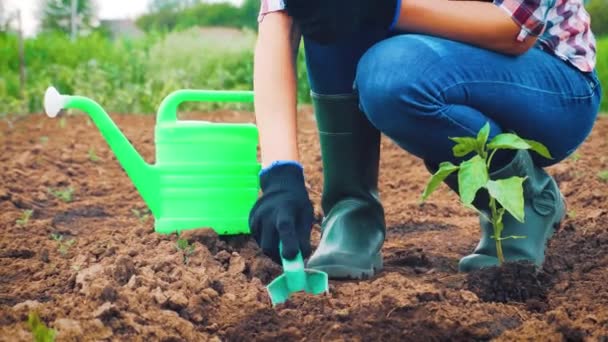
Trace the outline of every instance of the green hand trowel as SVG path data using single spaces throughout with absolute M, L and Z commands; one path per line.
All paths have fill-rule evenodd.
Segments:
M 282 242 L 279 247 L 284 272 L 268 285 L 267 289 L 273 306 L 286 302 L 291 294 L 302 291 L 310 294 L 317 295 L 329 292 L 328 276 L 325 272 L 309 269 L 305 269 L 302 255 L 300 251 L 294 260 L 287 260 L 282 257 Z

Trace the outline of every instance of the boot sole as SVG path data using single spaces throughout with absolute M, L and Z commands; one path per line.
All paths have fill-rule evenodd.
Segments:
M 347 265 L 340 265 L 336 264 L 330 265 L 316 265 L 310 268 L 327 273 L 330 279 L 343 280 L 361 280 L 370 278 L 383 269 L 383 262 L 381 254 L 377 254 L 372 257 L 372 261 L 369 268 L 352 267 Z

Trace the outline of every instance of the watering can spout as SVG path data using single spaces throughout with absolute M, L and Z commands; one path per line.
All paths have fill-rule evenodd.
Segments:
M 100 105 L 87 97 L 62 95 L 53 87 L 49 87 L 45 93 L 44 102 L 44 108 L 47 115 L 52 118 L 58 115 L 61 110 L 70 108 L 81 110 L 89 115 L 98 128 L 112 150 L 125 171 L 132 181 L 154 216 L 157 217 L 158 211 L 158 189 L 154 188 L 157 183 L 154 179 L 158 177 L 156 168 L 145 161 Z

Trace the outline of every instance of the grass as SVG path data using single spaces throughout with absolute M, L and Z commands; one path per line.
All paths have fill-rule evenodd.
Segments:
M 33 213 L 33 210 L 29 209 L 23 211 L 21 217 L 15 221 L 18 226 L 26 226 L 28 223 Z
M 53 233 L 50 238 L 57 242 L 57 249 L 60 254 L 64 257 L 67 255 L 72 246 L 76 243 L 76 239 L 72 239 L 65 241 L 63 236 L 59 234 Z
M 193 28 L 188 30 L 161 35 L 152 33 L 135 40 L 120 39 L 110 40 L 99 34 L 90 35 L 71 42 L 67 36 L 59 34 L 48 34 L 26 40 L 27 81 L 23 97 L 20 96 L 19 77 L 19 68 L 16 36 L 0 32 L 0 116 L 41 112 L 43 93 L 50 84 L 56 86 L 60 92 L 91 97 L 111 113 L 138 113 L 153 114 L 164 97 L 174 90 L 188 88 L 203 89 L 248 90 L 253 88 L 253 50 L 256 36 L 254 31 L 228 29 Z M 597 70 L 604 89 L 601 111 L 608 114 L 608 57 L 608 37 L 598 38 Z M 300 103 L 310 102 L 303 48 L 298 58 L 298 95 Z M 179 109 L 208 109 L 217 105 L 186 104 Z M 252 109 L 250 105 L 236 105 L 242 109 Z M 66 126 L 66 121 L 59 121 L 60 128 Z
M 599 172 L 598 173 L 598 178 L 602 181 L 608 183 L 608 170 L 603 170 Z
M 71 186 L 66 188 L 62 188 L 58 189 L 49 188 L 48 191 L 51 195 L 60 200 L 67 203 L 71 202 L 73 200 L 73 196 L 74 190 Z
M 39 316 L 37 312 L 30 312 L 28 315 L 28 319 L 27 324 L 29 329 L 33 336 L 33 340 L 36 342 L 54 342 L 57 332 L 53 329 L 48 328 Z
M 596 68 L 598 73 L 599 78 L 603 88 L 603 97 L 600 111 L 604 113 L 604 114 L 608 114 L 608 36 L 598 39 L 597 49 L 598 55 Z

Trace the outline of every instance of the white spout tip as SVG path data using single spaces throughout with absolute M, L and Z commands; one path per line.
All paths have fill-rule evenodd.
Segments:
M 47 115 L 52 118 L 56 117 L 60 111 L 64 108 L 65 103 L 65 99 L 54 87 L 50 87 L 45 91 L 44 102 L 44 108 Z

